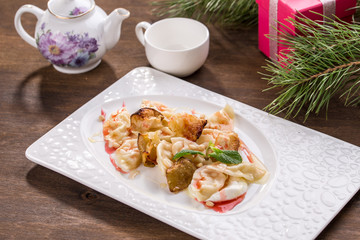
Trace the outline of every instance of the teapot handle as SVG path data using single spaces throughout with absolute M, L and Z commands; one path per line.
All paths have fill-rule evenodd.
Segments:
M 22 14 L 26 13 L 30 13 L 36 16 L 37 19 L 40 20 L 44 13 L 45 12 L 41 9 L 35 6 L 28 4 L 26 4 L 19 8 L 17 12 L 16 13 L 14 21 L 15 27 L 19 35 L 28 43 L 34 47 L 37 48 L 37 45 L 35 39 L 28 34 L 24 29 L 21 23 L 21 18 Z
M 149 23 L 144 21 L 139 23 L 138 23 L 135 28 L 135 32 L 138 39 L 142 45 L 145 45 L 144 35 L 143 28 L 145 31 L 152 25 Z

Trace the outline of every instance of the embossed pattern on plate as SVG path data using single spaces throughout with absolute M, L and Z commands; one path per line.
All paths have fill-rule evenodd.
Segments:
M 283 119 L 270 115 L 262 111 L 147 67 L 141 67 L 133 70 L 68 117 L 30 146 L 25 153 L 30 160 L 62 174 L 109 196 L 196 237 L 210 239 L 287 239 L 314 239 L 360 188 L 360 148 L 350 144 Z M 225 215 L 217 214 L 211 215 L 199 212 L 176 208 L 152 199 L 134 189 L 125 185 L 115 176 L 110 174 L 86 146 L 81 135 L 81 119 L 88 111 L 96 106 L 112 99 L 147 95 L 173 95 L 198 99 L 223 106 L 228 102 L 239 115 L 250 122 L 266 136 L 275 152 L 278 163 L 276 175 L 269 192 L 258 204 L 243 212 Z

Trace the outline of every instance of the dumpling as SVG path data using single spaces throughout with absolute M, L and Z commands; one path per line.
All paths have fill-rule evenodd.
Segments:
M 235 115 L 233 108 L 229 105 L 226 105 L 223 109 L 211 115 L 207 120 L 208 120 L 207 124 L 205 128 L 217 129 L 219 130 L 232 131 L 234 127 L 233 122 Z
M 174 137 L 175 134 L 168 128 L 170 127 L 163 127 L 159 130 L 160 134 L 159 132 L 159 138 L 162 140 L 170 141 L 171 138 Z
M 194 115 L 189 114 L 184 112 L 185 113 L 177 113 L 172 116 L 169 120 L 168 126 L 175 134 L 175 136 L 188 138 L 188 140 L 195 141 L 199 138 L 207 122 L 207 120 L 199 118 Z
M 152 108 L 140 108 L 140 109 L 131 115 L 130 118 L 131 126 L 131 130 L 137 132 L 141 133 L 145 133 L 151 131 L 155 131 L 160 129 L 163 128 L 163 122 L 164 116 L 158 111 Z
M 238 178 L 230 177 L 227 182 L 226 186 L 219 191 L 210 196 L 206 201 L 217 202 L 221 202 L 231 200 L 239 197 L 248 191 L 248 184 L 246 180 L 241 178 Z
M 217 163 L 210 165 L 209 166 L 210 169 L 221 172 L 225 174 L 233 177 L 242 178 L 246 179 L 249 183 L 262 183 L 266 181 L 268 176 L 268 174 L 267 170 L 262 168 L 255 164 L 251 163 L 245 162 L 235 165 L 227 165 L 223 163 L 217 162 Z
M 191 183 L 188 188 L 191 196 L 198 201 L 202 202 L 208 200 L 212 195 L 220 190 L 225 184 L 227 179 L 227 175 L 212 168 L 208 167 L 212 165 L 205 165 L 205 166 L 198 168 L 195 172 Z
M 175 109 L 170 108 L 163 104 L 159 102 L 155 101 L 146 100 L 144 99 L 141 104 L 141 107 L 144 108 L 144 107 L 153 108 L 159 111 L 160 112 L 168 119 L 175 113 Z
M 139 150 L 137 146 L 137 141 L 136 137 L 131 139 L 127 139 L 123 141 L 122 145 L 118 148 L 117 148 L 115 152 L 111 154 L 111 158 L 113 159 L 115 165 L 120 168 L 123 172 L 127 173 L 137 168 L 141 163 L 141 156 Z
M 164 175 L 166 174 L 166 170 L 173 165 L 173 161 L 171 160 L 173 156 L 171 149 L 172 148 L 172 144 L 164 140 L 163 140 L 158 144 L 156 154 L 157 152 L 157 162 L 158 166 L 161 170 L 161 171 Z
M 197 141 L 198 144 L 203 144 L 207 146 L 208 146 L 209 142 L 212 142 L 214 145 L 216 147 L 223 150 L 233 150 L 237 151 L 239 149 L 240 145 L 240 141 L 237 133 L 236 133 L 232 131 L 221 131 L 221 130 L 205 128 L 202 134 Z
M 199 151 L 205 154 L 207 145 L 200 145 L 195 142 L 194 142 L 182 137 L 174 137 L 170 139 L 172 144 L 171 150 L 173 155 L 174 155 L 182 150 L 190 150 Z M 195 154 L 197 155 L 187 155 L 186 158 L 190 159 L 196 166 L 200 163 L 205 163 L 205 157 L 199 154 Z
M 174 163 L 171 167 L 166 170 L 166 177 L 168 185 L 170 191 L 175 193 L 183 190 L 187 188 L 190 183 L 191 183 L 193 175 L 196 169 L 195 164 L 194 166 L 193 162 L 186 158 L 182 157 Z
M 137 142 L 138 148 L 140 152 L 142 160 L 144 166 L 149 167 L 153 167 L 157 164 L 156 160 L 157 158 L 156 151 L 156 147 L 160 141 L 157 132 L 148 132 L 150 133 L 143 134 L 139 133 Z
M 248 186 L 248 182 L 244 179 L 240 177 L 235 177 L 227 175 L 223 170 L 223 166 L 219 166 L 219 164 L 210 164 L 202 167 L 196 170 L 194 174 L 193 179 L 189 187 L 189 192 L 192 197 L 201 202 L 221 202 L 231 200 L 239 197 L 247 192 Z
M 104 122 L 103 127 L 103 131 L 104 139 L 107 143 L 110 148 L 117 148 L 121 145 L 123 140 L 130 137 L 132 133 L 131 134 L 130 127 L 130 115 L 125 107 L 123 107 L 116 112 L 111 114 L 110 118 Z

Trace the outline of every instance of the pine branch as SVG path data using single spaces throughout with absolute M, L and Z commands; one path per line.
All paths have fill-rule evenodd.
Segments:
M 305 118 L 305 122 L 311 112 L 318 114 L 323 108 L 327 112 L 331 99 L 336 95 L 340 95 L 340 98 L 345 98 L 345 106 L 358 106 L 360 101 L 360 25 L 356 23 L 350 24 L 343 22 L 339 19 L 323 24 L 304 17 L 297 17 L 296 21 L 292 20 L 292 22 L 302 35 L 293 36 L 289 34 L 282 34 L 279 38 L 280 42 L 289 46 L 291 51 L 283 52 L 284 58 L 281 59 L 279 63 L 270 62 L 264 67 L 269 73 L 261 73 L 268 82 L 273 85 L 264 91 L 271 89 L 280 88 L 280 95 L 264 108 L 271 113 L 276 114 L 284 112 L 286 118 L 291 116 L 296 117 L 304 107 L 306 109 Z
M 250 27 L 257 24 L 257 5 L 255 0 L 161 0 L 161 1 L 152 2 L 154 6 L 153 13 L 158 16 L 163 17 L 184 17 L 193 18 L 202 21 L 215 23 L 225 27 L 233 28 Z
M 301 82 L 302 83 L 309 81 L 313 79 L 315 79 L 325 74 L 340 70 L 345 68 L 354 66 L 359 65 L 360 65 L 360 61 L 355 61 L 357 62 L 352 62 L 348 63 L 338 66 L 331 68 L 329 68 L 324 71 L 319 73 L 312 76 L 307 79 L 306 79 Z

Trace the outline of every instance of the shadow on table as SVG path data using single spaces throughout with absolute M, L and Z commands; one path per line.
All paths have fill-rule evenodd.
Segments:
M 195 72 L 189 76 L 180 78 L 188 82 L 211 91 L 224 95 L 227 95 L 227 89 L 225 85 L 224 87 L 224 82 L 220 79 L 222 75 L 217 75 L 214 71 L 205 64 L 199 69 Z
M 114 234 L 119 233 L 128 237 L 138 238 L 144 234 L 147 236 L 151 234 L 161 239 L 173 238 L 190 239 L 194 239 L 188 235 L 142 213 L 124 204 L 91 189 L 73 180 L 41 166 L 36 164 L 27 174 L 26 179 L 29 184 L 39 192 L 47 198 L 54 199 L 53 206 L 47 206 L 49 211 L 48 215 L 64 215 L 64 219 L 69 214 L 77 219 L 76 216 L 83 217 L 82 212 L 91 217 L 85 221 L 91 225 L 96 224 L 100 222 L 99 229 L 89 229 L 94 235 L 104 233 L 106 237 L 105 229 L 100 229 L 103 227 L 114 229 Z M 43 198 L 40 195 L 40 206 Z M 72 224 L 79 224 L 79 221 Z M 55 220 L 54 223 L 48 223 L 56 225 Z M 78 213 L 80 210 L 82 213 Z M 105 222 L 105 224 L 100 223 Z
M 56 121 L 61 120 L 68 115 L 84 104 L 99 93 L 105 88 L 117 80 L 115 72 L 106 61 L 103 61 L 98 67 L 91 71 L 80 74 L 67 74 L 61 73 L 55 70 L 52 65 L 41 68 L 25 77 L 20 83 L 14 97 L 14 101 L 20 108 L 26 112 L 35 112 L 46 115 Z

